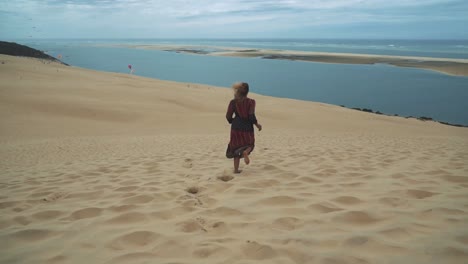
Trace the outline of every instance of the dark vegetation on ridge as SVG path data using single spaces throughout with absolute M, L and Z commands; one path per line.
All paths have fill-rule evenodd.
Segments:
M 57 62 L 68 66 L 68 64 L 64 63 L 61 61 L 39 50 L 34 49 L 27 46 L 22 45 L 12 42 L 8 42 L 0 41 L 0 54 L 15 56 L 29 57 L 41 59 L 49 61 Z
M 432 121 L 440 123 L 446 125 L 458 127 L 468 127 L 468 125 L 454 124 L 446 122 L 434 120 L 433 118 L 429 117 L 422 116 L 420 117 L 419 117 L 408 116 L 403 118 L 415 118 L 421 121 Z M 385 114 L 379 111 L 375 111 L 375 113 L 372 109 L 364 108 L 359 108 L 353 107 L 355 108 L 350 108 L 351 109 L 359 111 L 381 115 L 383 115 L 392 116 L 389 114 Z M 339 105 L 342 107 L 349 108 L 347 107 L 343 105 Z M 393 116 L 399 116 L 398 114 L 394 114 Z

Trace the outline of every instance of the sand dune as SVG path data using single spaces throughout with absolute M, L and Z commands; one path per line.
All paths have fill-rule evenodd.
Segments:
M 257 101 L 258 117 L 265 129 L 257 134 L 257 143 L 250 166 L 242 166 L 242 175 L 231 174 L 231 161 L 224 158 L 229 128 L 224 119 L 224 112 L 231 95 L 228 89 L 155 80 L 122 74 L 99 72 L 54 64 L 45 65 L 34 59 L 1 56 L 0 73 L 0 111 L 1 119 L 0 142 L 0 263 L 348 263 L 468 263 L 468 129 L 404 118 L 375 115 L 325 104 L 274 98 L 252 94 Z

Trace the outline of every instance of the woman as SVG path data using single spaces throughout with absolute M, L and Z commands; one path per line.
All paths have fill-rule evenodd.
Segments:
M 230 141 L 226 153 L 226 158 L 234 158 L 234 173 L 240 173 L 239 166 L 240 160 L 242 157 L 247 165 L 250 163 L 249 154 L 253 151 L 255 144 L 254 131 L 253 124 L 261 131 L 262 127 L 258 122 L 255 115 L 255 100 L 248 98 L 249 86 L 247 83 L 237 83 L 233 85 L 234 93 L 234 99 L 230 101 L 227 111 L 226 116 L 227 121 L 231 124 L 231 128 Z

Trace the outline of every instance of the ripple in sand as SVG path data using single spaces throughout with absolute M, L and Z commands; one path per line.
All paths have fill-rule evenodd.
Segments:
M 278 167 L 277 167 L 273 165 L 264 165 L 263 168 L 263 170 L 267 171 L 278 170 Z
M 43 192 L 39 192 L 30 194 L 28 197 L 34 198 L 41 197 L 48 197 L 46 196 L 50 195 L 54 193 L 50 191 L 45 191 Z
M 299 181 L 309 183 L 319 183 L 322 181 L 318 179 L 315 179 L 317 178 L 307 176 L 303 176 L 303 177 L 298 178 Z
M 158 256 L 151 253 L 145 252 L 133 252 L 135 253 L 130 253 L 119 256 L 115 258 L 114 258 L 108 262 L 109 264 L 118 263 L 150 263 Z
M 459 235 L 461 236 L 457 236 L 456 239 L 459 242 L 463 244 L 468 245 L 468 235 Z
M 334 199 L 335 202 L 346 205 L 352 205 L 357 204 L 362 202 L 361 200 L 353 196 L 341 196 L 339 197 Z
M 288 205 L 295 204 L 298 200 L 299 199 L 290 196 L 280 195 L 279 196 L 275 196 L 267 198 L 265 198 L 259 201 L 258 204 L 274 206 L 279 205 Z
M 120 236 L 115 239 L 110 243 L 109 247 L 113 249 L 121 250 L 129 248 L 134 248 L 143 247 L 151 244 L 161 237 L 161 236 L 153 232 L 149 231 L 134 231 Z
M 271 246 L 258 243 L 254 241 L 247 241 L 246 245 L 242 246 L 242 250 L 245 256 L 246 257 L 250 259 L 259 260 L 272 259 L 270 258 L 276 257 L 277 253 Z
M 277 186 L 282 184 L 280 181 L 272 179 L 260 179 L 248 183 L 249 187 L 252 188 L 265 188 Z
M 66 256 L 60 255 L 58 255 L 48 259 L 48 263 L 62 263 L 66 262 L 68 258 Z
M 460 215 L 465 214 L 465 211 L 457 209 L 453 209 L 441 207 L 436 207 L 438 208 L 434 208 L 422 211 L 422 214 L 434 214 L 434 213 L 441 216 L 448 215 Z
M 359 246 L 364 244 L 368 242 L 369 240 L 369 238 L 365 236 L 354 236 L 356 237 L 352 237 L 344 241 L 345 245 L 350 246 Z
M 405 174 L 401 173 L 395 173 L 390 176 L 390 177 L 394 179 L 398 179 L 405 178 L 406 176 Z
M 330 213 L 332 212 L 344 210 L 342 208 L 336 207 L 332 205 L 327 205 L 320 203 L 316 203 L 318 204 L 313 204 L 308 206 L 307 208 L 310 210 L 312 210 L 316 211 L 320 213 Z
M 261 190 L 248 188 L 240 188 L 234 191 L 236 192 L 234 193 L 239 194 L 257 194 L 261 193 Z
M 110 220 L 107 221 L 107 223 L 112 224 L 126 224 L 140 222 L 144 221 L 148 218 L 147 217 L 145 214 L 136 212 L 128 212 L 130 213 L 125 213 L 110 219 Z
M 94 208 L 90 207 L 92 208 L 86 208 L 74 211 L 70 216 L 71 219 L 80 220 L 80 219 L 91 218 L 96 217 L 100 215 L 103 209 L 99 208 Z
M 171 258 L 180 258 L 181 256 L 188 255 L 189 250 L 184 241 L 173 240 L 169 240 L 160 244 L 155 248 L 153 250 L 158 257 Z
M 321 263 L 324 264 L 367 264 L 372 263 L 364 259 L 351 256 L 348 256 L 344 257 L 327 257 L 323 259 L 322 259 Z
M 71 193 L 68 195 L 67 194 L 67 198 L 81 198 L 89 200 L 93 199 L 97 199 L 104 193 L 101 191 L 91 191 L 87 192 L 83 192 Z
M 113 211 L 116 212 L 123 212 L 135 209 L 136 208 L 138 208 L 138 206 L 131 204 L 127 204 L 125 205 L 113 206 L 108 208 L 108 209 Z
M 366 225 L 373 224 L 379 221 L 380 220 L 371 216 L 367 213 L 362 211 L 348 211 L 350 212 L 345 212 L 335 217 L 336 220 L 349 224 Z
M 221 217 L 230 216 L 237 216 L 242 215 L 242 212 L 236 209 L 228 207 L 222 206 L 214 209 L 206 210 L 205 213 L 211 215 L 216 215 Z
M 194 250 L 192 254 L 194 257 L 201 258 L 207 258 L 224 257 L 230 254 L 232 252 L 229 250 L 221 246 L 215 245 L 206 245 L 201 247 Z
M 56 210 L 47 210 L 45 211 L 39 212 L 32 215 L 33 218 L 41 220 L 48 220 L 55 219 L 60 216 L 63 215 L 63 212 Z
M 127 192 L 136 190 L 140 187 L 136 186 L 126 186 L 124 187 L 120 187 L 114 190 L 114 191 L 121 192 Z
M 56 233 L 49 230 L 41 229 L 28 229 L 24 230 L 18 231 L 10 235 L 13 238 L 19 239 L 25 242 L 35 242 L 37 241 L 46 239 L 54 235 L 56 235 Z
M 273 227 L 282 230 L 288 230 L 288 231 L 296 229 L 297 227 L 301 225 L 303 221 L 297 218 L 293 217 L 282 217 L 273 221 Z
M 456 176 L 447 175 L 443 176 L 444 179 L 449 182 L 458 183 L 464 183 L 468 182 L 468 177 L 464 176 Z
M 167 220 L 171 219 L 175 217 L 175 213 L 171 210 L 167 210 L 163 211 L 159 211 L 150 213 L 151 217 L 155 218 L 159 220 Z
M 407 204 L 407 200 L 406 199 L 402 199 L 397 197 L 382 197 L 384 198 L 380 198 L 379 201 L 380 202 L 386 205 L 392 206 L 394 207 L 402 205 Z
M 33 221 L 31 221 L 27 218 L 24 216 L 16 216 L 18 217 L 14 217 L 13 220 L 16 223 L 23 225 L 27 225 L 31 223 Z
M 12 207 L 18 204 L 18 202 L 12 201 L 8 201 L 6 202 L 1 202 L 0 205 L 0 209 L 4 209 Z
M 7 228 L 13 224 L 12 221 L 9 221 L 5 219 L 6 220 L 0 220 L 0 230 L 6 229 Z
M 137 196 L 131 197 L 123 200 L 122 202 L 128 204 L 139 204 L 151 202 L 154 198 L 148 195 L 139 195 Z
M 405 239 L 410 239 L 412 236 L 410 232 L 405 228 L 401 227 L 396 227 L 394 228 L 386 229 L 379 232 L 381 234 L 392 239 L 400 240 Z
M 430 197 L 437 194 L 432 192 L 422 190 L 410 189 L 411 190 L 407 190 L 407 194 L 411 197 L 418 199 L 422 199 Z
M 278 253 L 282 255 L 286 256 L 291 259 L 294 263 L 315 263 L 314 260 L 314 256 L 311 255 L 296 248 L 286 248 L 282 249 L 278 249 Z
M 450 247 L 438 248 L 432 250 L 432 254 L 437 255 L 443 257 L 453 257 L 462 258 L 466 259 L 468 256 L 468 251 L 465 249 L 449 246 Z

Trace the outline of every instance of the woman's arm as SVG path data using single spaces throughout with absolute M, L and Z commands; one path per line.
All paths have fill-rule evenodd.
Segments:
M 262 129 L 262 125 L 258 123 L 256 124 L 255 125 L 260 132 Z
M 249 109 L 249 121 L 257 127 L 260 132 L 262 130 L 262 126 L 259 124 L 255 114 L 255 108 L 256 104 L 255 100 L 251 100 L 251 101 Z
M 226 114 L 226 118 L 229 123 L 231 124 L 233 120 L 234 106 L 234 101 L 230 101 Z

